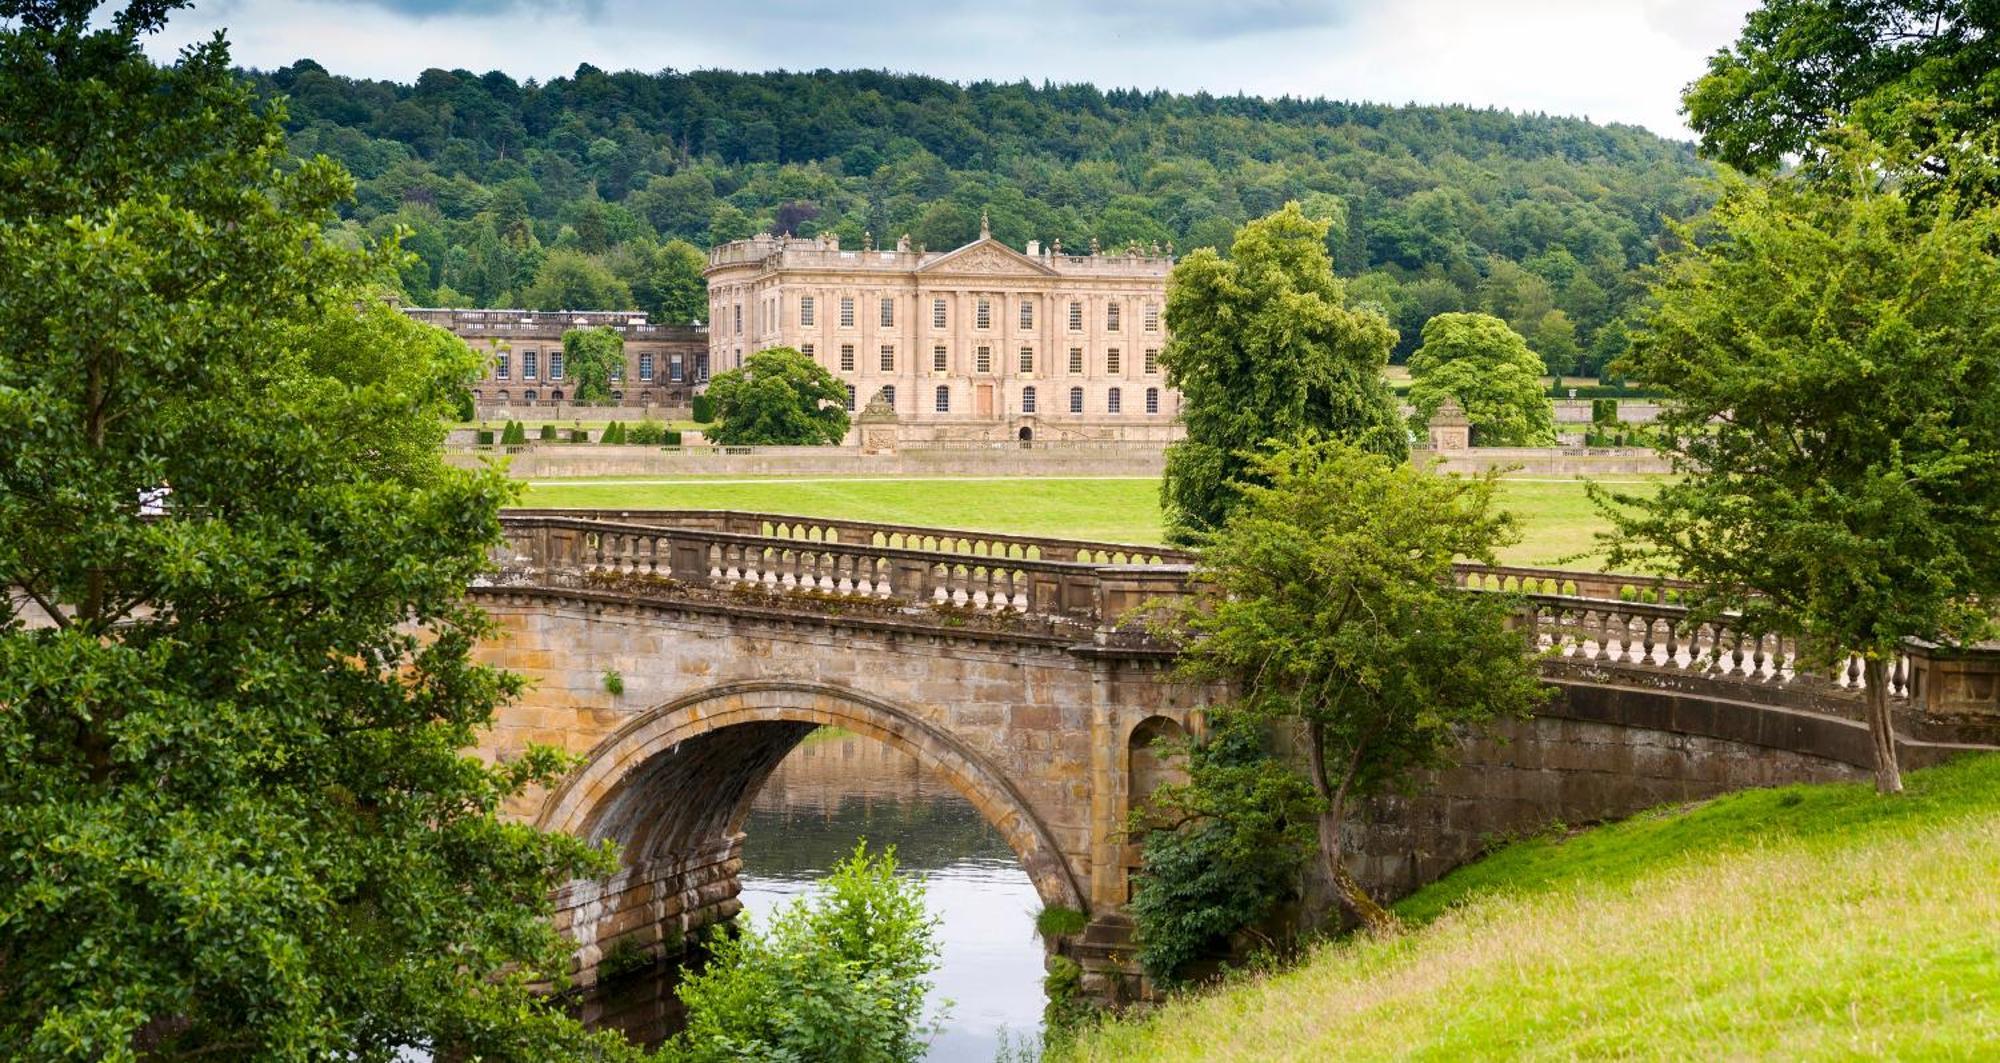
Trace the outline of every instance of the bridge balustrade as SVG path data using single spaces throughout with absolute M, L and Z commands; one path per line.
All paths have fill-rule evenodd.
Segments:
M 674 527 L 566 517 L 508 515 L 503 521 L 508 546 L 501 559 L 503 577 L 562 584 L 632 578 L 665 589 L 675 584 L 695 587 L 793 592 L 995 614 L 1025 614 L 1093 622 L 1100 614 L 1099 602 L 1103 589 L 1098 565 L 812 538 L 747 533 L 708 527 Z M 729 527 L 731 520 L 707 521 Z
M 1047 561 L 1105 565 L 1155 565 L 1192 563 L 1192 554 L 1172 548 L 851 520 L 728 510 L 509 509 L 508 519 L 535 517 L 583 518 L 627 524 L 710 530 L 817 543 L 882 547 L 1020 561 Z
M 1190 594 L 1192 554 L 1164 549 L 735 511 L 513 511 L 503 515 L 502 580 L 566 586 L 586 585 L 778 592 L 992 616 L 1031 616 L 1109 631 L 1146 603 Z M 1681 600 L 1696 585 L 1679 580 L 1534 567 L 1456 565 L 1454 583 L 1467 590 L 1519 595 L 1522 623 L 1533 623 L 1537 646 L 1555 662 L 1599 672 L 1722 680 L 1785 693 L 1822 711 L 1855 714 L 1865 681 L 1861 658 L 1851 657 L 1829 668 L 1803 667 L 1795 638 L 1744 629 L 1727 616 L 1692 624 Z M 1939 668 L 1936 654 L 1921 646 L 1892 660 L 1886 676 L 1891 698 L 1910 699 L 1920 694 L 1920 673 Z

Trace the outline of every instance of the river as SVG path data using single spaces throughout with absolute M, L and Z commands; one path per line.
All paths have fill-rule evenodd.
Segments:
M 900 867 L 927 879 L 929 908 L 940 918 L 941 966 L 934 976 L 931 1007 L 948 1006 L 942 1031 L 934 1038 L 929 1058 L 944 1063 L 991 1063 L 1006 1043 L 1018 1044 L 1038 1034 L 1042 1009 L 1043 948 L 1032 927 L 1039 901 L 1030 880 L 999 833 L 943 779 L 906 754 L 872 740 L 831 730 L 814 734 L 780 765 L 756 797 L 747 823 L 741 898 L 753 922 L 804 892 L 864 837 L 872 848 L 895 844 Z M 627 977 L 584 1002 L 583 1018 L 598 1026 L 620 1029 L 644 1044 L 668 1035 L 680 1020 L 673 989 L 678 973 L 671 970 Z

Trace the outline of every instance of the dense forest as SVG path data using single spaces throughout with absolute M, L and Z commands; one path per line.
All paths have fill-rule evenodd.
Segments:
M 1586 372 L 1625 343 L 1620 318 L 1642 291 L 1637 270 L 1652 259 L 1664 219 L 1699 212 L 1710 195 L 1693 148 L 1632 127 L 1481 109 L 1100 90 L 1089 85 L 969 84 L 878 72 L 612 74 L 584 65 L 570 78 L 520 83 L 503 74 L 429 69 L 413 85 L 338 77 L 309 60 L 253 77 L 264 92 L 289 97 L 288 130 L 297 153 L 332 155 L 356 175 L 359 195 L 345 222 L 357 239 L 407 227 L 416 260 L 397 278 L 408 300 L 429 305 L 641 308 L 666 321 L 701 317 L 700 251 L 762 230 L 837 234 L 847 246 L 908 236 L 929 248 L 949 248 L 975 238 L 982 210 L 1003 241 L 1061 240 L 1066 249 L 1227 246 L 1235 227 L 1295 199 L 1333 223 L 1328 246 L 1355 302 L 1379 305 L 1400 331 L 1399 358 L 1414 348 L 1423 323 L 1438 312 L 1481 309 L 1507 319 L 1552 366 Z

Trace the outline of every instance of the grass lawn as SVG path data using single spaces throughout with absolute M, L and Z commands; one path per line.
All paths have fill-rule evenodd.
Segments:
M 1571 836 L 1527 840 L 1452 875 L 1397 906 L 1418 927 L 1395 941 L 1352 939 L 1323 947 L 1299 968 L 1172 1004 L 1152 1016 L 1099 1028 L 1058 1059 L 1128 1060 L 1620 1058 L 1677 1059 L 1991 1058 L 2000 1037 L 2000 783 L 2000 756 L 1982 755 L 1908 776 L 1903 798 L 1879 799 L 1867 785 L 1802 786 L 1742 793 L 1690 808 L 1667 809 Z
M 1043 477 L 979 479 L 732 479 L 531 481 L 522 505 L 540 507 L 734 509 L 1138 543 L 1159 543 L 1162 536 L 1156 479 L 1072 479 Z M 1509 480 L 1502 484 L 1503 503 L 1522 518 L 1523 541 L 1502 551 L 1502 560 L 1520 564 L 1550 564 L 1590 549 L 1592 533 L 1604 526 L 1586 498 L 1582 481 Z M 1570 567 L 1591 567 L 1592 560 L 1569 560 Z

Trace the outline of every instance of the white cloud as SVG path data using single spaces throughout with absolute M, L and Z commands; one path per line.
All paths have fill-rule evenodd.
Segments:
M 1363 4 L 1342 0 L 1263 0 L 1234 4 L 1192 0 L 1121 0 L 1093 5 L 1027 0 L 1004 6 L 969 0 L 883 0 L 872 4 L 822 0 L 745 0 L 736 4 L 647 3 L 643 0 L 349 0 L 224 0 L 183 11 L 153 47 L 157 55 L 227 26 L 238 62 L 269 69 L 307 56 L 338 73 L 408 81 L 426 67 L 501 69 L 519 78 L 566 75 L 582 62 L 613 70 L 880 68 L 958 79 L 1090 81 L 1100 85 L 1504 107 L 1642 125 L 1666 136 L 1688 136 L 1677 113 L 1681 88 L 1701 73 L 1707 55 L 1729 44 L 1754 0 L 1401 0 Z

